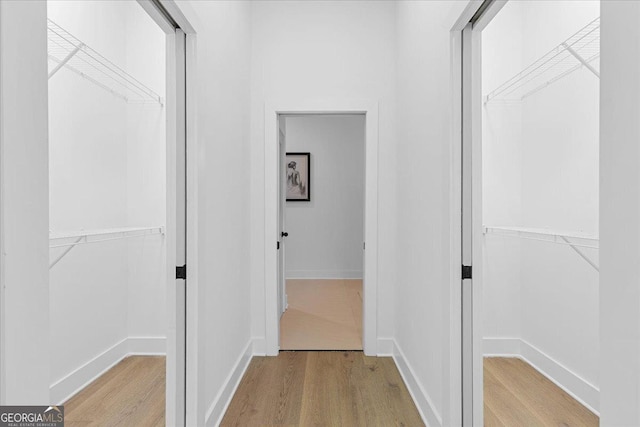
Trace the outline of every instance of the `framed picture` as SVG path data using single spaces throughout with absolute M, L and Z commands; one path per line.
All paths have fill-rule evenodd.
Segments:
M 287 180 L 286 201 L 310 201 L 310 153 L 293 152 L 291 153 L 286 153 L 286 161 L 285 163 Z

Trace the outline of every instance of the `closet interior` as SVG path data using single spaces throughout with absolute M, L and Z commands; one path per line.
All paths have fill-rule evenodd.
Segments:
M 521 407 L 542 424 L 548 421 L 544 417 L 562 408 L 570 425 L 597 425 L 598 404 L 599 322 L 598 212 L 599 208 L 599 80 L 600 34 L 599 1 L 552 2 L 511 2 L 507 3 L 482 33 L 483 132 L 482 136 L 483 214 L 483 260 L 482 267 L 484 356 L 485 424 L 500 417 L 496 396 L 501 393 L 518 395 L 511 409 Z M 571 404 L 547 403 L 540 400 L 552 386 L 560 388 L 559 401 L 570 395 Z
M 166 195 L 166 122 L 164 100 L 166 69 L 166 36 L 137 2 L 121 1 L 102 2 L 48 1 L 49 154 L 50 338 L 50 402 L 63 404 L 124 359 L 132 355 L 165 356 L 167 271 L 165 247 Z M 129 390 L 137 380 L 131 373 L 130 382 L 120 383 L 119 388 Z M 67 408 L 67 420 L 74 420 Z

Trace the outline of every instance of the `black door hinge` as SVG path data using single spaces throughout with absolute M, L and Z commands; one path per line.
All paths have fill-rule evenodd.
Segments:
M 187 271 L 186 270 L 186 265 L 182 265 L 184 266 L 176 266 L 176 279 L 179 279 L 186 280 L 187 277 L 186 276 Z
M 462 265 L 462 280 L 468 279 L 472 279 L 472 266 L 470 266 Z

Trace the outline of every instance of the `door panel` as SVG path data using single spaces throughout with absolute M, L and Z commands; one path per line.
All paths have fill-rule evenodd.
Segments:
M 286 254 L 286 237 L 282 234 L 286 232 L 286 178 L 286 134 L 285 117 L 279 116 L 278 122 L 279 128 L 279 175 L 280 179 L 279 186 L 279 202 L 278 207 L 279 223 L 278 236 L 279 242 L 278 265 L 278 306 L 279 314 L 282 315 L 287 308 L 285 260 Z
M 472 27 L 470 23 L 463 31 L 462 36 L 463 67 L 462 82 L 463 89 L 462 96 L 462 202 L 462 266 L 472 266 L 472 238 L 473 234 L 472 223 L 472 150 L 471 93 L 470 87 L 472 82 L 471 67 L 471 51 Z M 462 290 L 462 382 L 463 426 L 473 426 L 473 421 L 473 304 L 473 286 L 472 279 L 463 279 L 461 282 Z
M 175 161 L 176 197 L 175 206 L 176 230 L 175 234 L 176 238 L 176 266 L 186 266 L 186 234 L 187 224 L 186 220 L 187 210 L 186 204 L 187 184 L 186 137 L 186 92 L 184 84 L 178 84 L 176 88 L 176 134 Z M 177 398 L 176 418 L 183 421 L 185 417 L 186 381 L 186 361 L 184 356 L 186 352 L 186 299 L 187 279 L 176 279 L 176 370 L 176 393 Z M 175 66 L 177 82 L 186 82 L 186 36 L 182 30 L 177 29 L 175 41 L 176 53 L 176 61 Z

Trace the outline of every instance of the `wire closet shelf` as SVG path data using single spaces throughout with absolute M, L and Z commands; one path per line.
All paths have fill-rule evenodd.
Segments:
M 163 100 L 158 94 L 96 51 L 82 42 L 53 21 L 48 18 L 48 45 L 49 79 L 62 68 L 66 68 L 107 91 L 129 103 L 150 104 L 164 104 Z
M 581 68 L 585 68 L 599 78 L 600 39 L 600 18 L 598 17 L 556 47 L 485 96 L 485 104 L 494 100 L 509 101 L 521 101 Z
M 572 249 L 595 270 L 599 272 L 599 267 L 597 263 L 584 249 L 590 249 L 599 250 L 599 237 L 593 234 L 570 232 L 558 231 L 543 229 L 516 227 L 490 226 L 484 226 L 483 231 L 484 235 L 493 234 L 501 236 L 542 242 L 559 244 L 568 246 Z
M 164 236 L 165 232 L 164 226 L 158 226 L 154 227 L 128 227 L 105 229 L 85 230 L 66 232 L 49 232 L 49 249 L 61 250 L 50 262 L 49 269 L 51 269 L 59 262 L 75 247 L 80 245 L 107 242 L 109 241 L 154 235 L 160 235 Z

